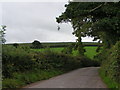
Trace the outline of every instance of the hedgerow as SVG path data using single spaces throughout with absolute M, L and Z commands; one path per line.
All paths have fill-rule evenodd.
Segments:
M 51 77 L 62 73 L 67 72 L 71 70 L 76 69 L 81 67 L 94 66 L 97 64 L 84 56 L 73 56 L 69 54 L 65 54 L 53 52 L 49 49 L 44 50 L 46 51 L 41 52 L 30 50 L 29 48 L 17 47 L 17 48 L 13 46 L 3 46 L 3 55 L 2 53 L 3 61 L 2 59 L 3 65 L 2 64 L 3 68 L 2 69 L 3 73 L 3 88 L 17 88 L 30 83 L 35 82 L 39 80 L 47 79 Z M 13 79 L 13 83 L 12 81 Z
M 2 55 L 2 69 L 3 77 L 6 77 L 4 78 L 8 77 L 12 77 L 12 73 L 15 72 L 22 72 L 33 69 L 34 67 L 34 63 L 36 62 L 33 61 L 32 54 L 29 50 L 30 49 L 27 50 L 21 47 L 16 48 L 12 46 L 3 46 Z
M 112 80 L 118 83 L 120 83 L 120 41 L 116 43 L 111 49 L 107 50 L 107 52 L 101 52 L 105 54 L 104 55 L 102 54 L 104 56 L 100 57 L 103 58 L 103 59 L 100 71 L 103 73 L 104 73 L 105 76 L 110 78 Z M 119 86 L 116 86 L 117 89 Z

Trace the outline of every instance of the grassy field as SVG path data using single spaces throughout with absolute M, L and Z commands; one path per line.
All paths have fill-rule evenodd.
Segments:
M 85 55 L 90 58 L 92 59 L 97 53 L 96 52 L 97 47 L 95 46 L 86 46 L 85 49 L 86 50 Z M 58 48 L 50 48 L 51 51 L 60 53 L 64 48 L 65 47 L 62 47 Z M 33 49 L 31 50 L 37 51 L 41 51 L 41 52 L 45 50 L 44 48 L 40 49 Z M 73 51 L 73 55 L 76 55 L 77 53 L 77 51 Z
M 93 46 L 94 47 L 91 46 L 89 47 L 85 47 L 86 52 L 85 53 L 86 56 L 92 59 L 93 59 L 93 57 L 98 53 L 96 51 L 97 47 Z

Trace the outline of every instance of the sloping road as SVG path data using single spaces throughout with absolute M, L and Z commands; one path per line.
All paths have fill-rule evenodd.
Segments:
M 82 68 L 72 71 L 68 73 L 66 73 L 62 75 L 57 76 L 49 79 L 50 80 L 45 80 L 34 83 L 29 85 L 23 88 L 107 88 L 106 86 L 102 81 L 98 74 L 98 71 L 99 67 L 88 67 L 86 68 Z

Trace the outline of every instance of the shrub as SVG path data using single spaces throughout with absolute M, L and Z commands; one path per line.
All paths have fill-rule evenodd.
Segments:
M 2 64 L 3 70 L 3 76 L 6 77 L 11 77 L 13 72 L 17 72 L 20 71 L 21 72 L 32 69 L 34 65 L 34 61 L 32 60 L 32 56 L 30 52 L 26 51 L 22 48 L 18 47 L 20 48 L 16 48 L 12 46 L 3 46 L 2 59 L 3 59 L 2 62 L 3 66 Z
M 17 48 L 19 45 L 18 43 L 14 43 L 13 46 Z
M 120 41 L 116 43 L 111 49 L 106 52 L 107 53 L 105 57 L 105 60 L 103 60 L 101 68 L 101 72 L 102 72 L 106 75 L 104 76 L 108 76 L 111 80 L 117 81 L 115 82 L 120 83 Z
M 38 65 L 40 68 L 41 69 L 53 69 L 51 68 L 64 69 L 62 68 L 66 69 L 72 67 L 73 69 L 73 64 L 76 68 L 75 64 L 76 65 L 77 62 L 79 64 L 77 60 L 72 56 L 59 53 L 55 53 L 49 50 L 43 52 L 42 53 L 38 52 L 37 51 L 34 57 L 34 60 L 35 58 Z
M 36 62 L 36 64 L 39 68 L 40 69 L 44 69 L 48 70 L 49 69 L 53 69 L 58 68 L 56 69 L 70 70 L 75 69 L 80 67 L 93 66 L 98 66 L 98 63 L 95 61 L 89 60 L 91 59 L 84 57 L 86 56 L 74 56 L 67 54 L 53 52 L 49 49 L 47 49 L 43 52 L 36 52 L 36 55 L 35 53 L 34 58 Z

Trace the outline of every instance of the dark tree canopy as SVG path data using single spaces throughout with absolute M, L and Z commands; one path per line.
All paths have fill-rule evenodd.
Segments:
M 19 45 L 18 43 L 14 43 L 13 46 L 17 48 Z
M 78 42 L 82 41 L 81 40 L 81 37 L 85 37 L 87 36 L 94 37 L 94 40 L 98 40 L 103 42 L 105 47 L 108 48 L 115 44 L 116 42 L 120 40 L 120 2 L 76 2 L 69 2 L 69 4 L 64 6 L 66 7 L 66 9 L 64 13 L 62 13 L 62 15 L 56 18 L 56 21 L 59 23 L 67 22 L 71 22 L 72 25 L 74 29 L 73 35 L 74 33 L 77 38 L 78 36 Z
M 35 40 L 34 41 L 33 43 L 32 41 L 32 48 L 33 48 L 37 49 L 42 47 L 42 45 L 39 41 Z

